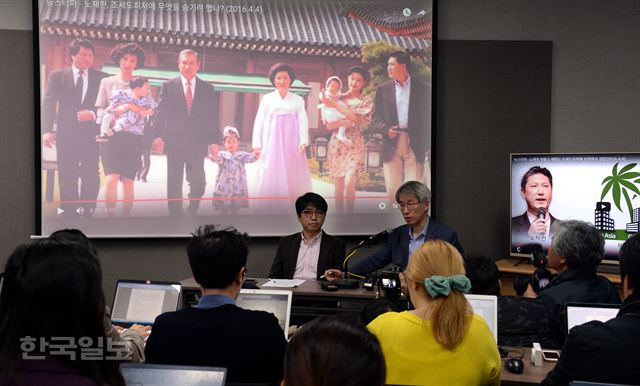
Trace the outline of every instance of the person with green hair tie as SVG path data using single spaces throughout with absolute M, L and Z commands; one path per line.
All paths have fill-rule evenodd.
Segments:
M 389 312 L 380 316 L 367 326 L 379 339 L 387 365 L 387 384 L 419 385 L 500 385 L 501 361 L 496 342 L 486 322 L 479 316 L 474 314 L 464 295 L 471 289 L 471 284 L 465 273 L 462 256 L 454 246 L 442 240 L 428 240 L 418 248 L 410 258 L 405 274 L 408 290 L 415 309 L 399 313 Z

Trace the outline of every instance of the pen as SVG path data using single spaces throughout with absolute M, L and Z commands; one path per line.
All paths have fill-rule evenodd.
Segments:
M 320 279 L 323 279 L 327 276 L 324 274 L 320 276 Z

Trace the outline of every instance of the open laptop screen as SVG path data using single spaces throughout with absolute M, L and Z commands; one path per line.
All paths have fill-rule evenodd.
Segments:
M 128 386 L 173 386 L 177 385 L 188 386 L 222 386 L 225 384 L 226 372 L 225 368 L 166 365 L 124 363 L 119 367 Z
M 497 308 L 497 297 L 492 295 L 481 295 L 465 294 L 465 296 L 471 305 L 475 314 L 477 314 L 485 320 L 494 336 L 497 342 L 498 327 Z
M 114 324 L 124 325 L 139 324 L 152 324 L 157 316 L 162 313 L 177 310 L 181 294 L 181 284 L 169 282 L 157 282 L 126 280 L 118 280 L 112 308 L 111 319 Z
M 566 315 L 567 333 L 575 326 L 580 325 L 595 320 L 605 322 L 617 316 L 621 305 L 609 304 L 587 303 L 570 303 L 566 303 Z
M 266 311 L 275 315 L 279 322 L 280 326 L 283 330 L 286 338 L 288 334 L 292 297 L 292 291 L 276 290 L 246 289 L 242 289 L 236 300 L 237 306 L 245 309 Z

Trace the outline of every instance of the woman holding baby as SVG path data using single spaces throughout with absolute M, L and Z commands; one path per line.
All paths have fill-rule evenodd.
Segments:
M 327 155 L 330 174 L 334 181 L 335 189 L 335 201 L 337 210 L 340 214 L 345 211 L 345 201 L 346 203 L 346 212 L 353 212 L 355 199 L 356 185 L 359 175 L 364 169 L 365 156 L 366 152 L 363 131 L 370 122 L 373 108 L 373 101 L 370 97 L 363 95 L 362 91 L 369 80 L 369 73 L 360 66 L 353 66 L 349 69 L 348 82 L 348 91 L 341 96 L 339 102 L 329 98 L 323 98 L 322 103 L 329 107 L 337 109 L 346 117 L 338 121 L 327 123 L 326 128 L 332 132 Z M 348 140 L 341 139 L 338 135 L 340 127 L 346 127 L 346 136 Z

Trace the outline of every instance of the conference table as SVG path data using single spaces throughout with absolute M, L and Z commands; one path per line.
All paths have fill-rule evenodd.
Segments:
M 508 348 L 506 349 L 524 350 L 524 355 L 523 360 L 524 366 L 524 370 L 522 374 L 515 374 L 506 370 L 504 366 L 504 359 L 501 372 L 501 386 L 530 386 L 539 385 L 541 381 L 545 378 L 548 372 L 552 370 L 556 362 L 544 361 L 542 362 L 542 366 L 534 366 L 531 362 L 531 348 Z M 515 354 L 510 352 L 509 356 L 513 356 Z
M 360 287 L 356 289 L 339 289 L 336 291 L 329 291 L 322 289 L 321 285 L 324 281 L 307 280 L 297 287 L 289 288 L 265 287 L 262 286 L 270 280 L 263 278 L 246 278 L 245 283 L 253 284 L 262 289 L 279 290 L 287 290 L 292 291 L 293 299 L 291 312 L 292 316 L 307 318 L 311 318 L 323 315 L 329 315 L 339 313 L 349 313 L 358 314 L 367 303 L 376 298 L 377 294 L 375 290 L 367 290 Z M 200 295 L 200 288 L 192 277 L 181 281 L 183 289 L 183 300 L 182 304 L 185 306 L 197 303 Z

